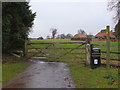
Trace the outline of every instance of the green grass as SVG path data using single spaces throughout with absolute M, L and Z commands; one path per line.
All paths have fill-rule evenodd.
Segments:
M 103 77 L 108 76 L 108 74 L 107 69 L 102 67 L 94 69 L 89 68 L 84 66 L 80 64 L 78 64 L 74 62 L 74 64 L 72 63 L 73 64 L 69 64 L 70 69 L 71 73 L 71 77 L 72 76 L 77 88 L 118 88 L 118 69 L 110 69 L 111 74 L 109 74 L 116 78 L 115 81 L 115 83 L 111 84 L 109 83 L 111 83 L 111 79 L 106 79 Z
M 74 81 L 77 88 L 117 88 L 118 86 L 118 69 L 110 69 L 111 74 L 109 75 L 113 75 L 111 76 L 116 77 L 115 81 L 116 81 L 115 83 L 111 85 L 110 83 L 111 81 L 110 79 L 106 79 L 103 77 L 108 75 L 108 72 L 106 68 L 101 67 L 96 69 L 92 69 L 87 67 L 85 67 L 83 63 L 86 58 L 86 54 L 74 54 L 74 55 L 70 53 L 63 57 L 69 57 L 69 60 L 63 61 L 62 62 L 68 63 L 69 69 L 70 67 L 71 75 L 72 76 Z M 64 53 L 67 53 L 65 52 L 70 50 L 64 50 L 62 49 L 58 50 L 54 49 L 57 47 L 58 48 L 62 47 L 60 48 L 74 48 L 78 46 L 80 44 L 56 44 L 55 47 L 51 46 L 53 49 L 49 49 L 49 48 L 46 50 L 42 50 L 46 53 L 50 52 L 51 50 L 51 52 L 50 56 L 53 57 L 57 57 L 60 55 L 64 55 Z M 73 41 L 66 39 L 46 39 L 44 40 L 31 40 L 29 41 L 35 43 L 42 42 L 82 42 L 80 41 Z M 85 52 L 85 50 L 76 49 L 78 50 L 74 50 L 71 52 L 76 53 L 76 52 L 78 53 Z M 105 42 L 103 41 L 95 41 L 91 43 L 95 44 L 105 44 Z M 35 45 L 32 47 L 45 47 L 49 45 L 40 44 L 42 45 Z M 118 48 L 116 47 L 111 47 L 111 50 L 114 51 L 118 51 Z M 111 42 L 111 45 L 116 45 L 119 43 L 117 42 Z M 103 51 L 107 48 L 105 47 L 97 47 L 103 50 Z M 81 47 L 81 48 L 85 48 L 85 45 Z M 103 57 L 105 57 L 105 54 L 102 54 Z M 53 58 L 52 60 L 53 61 L 57 61 Z M 59 61 L 61 62 L 61 58 Z M 31 48 L 31 47 L 32 46 L 28 47 Z M 36 51 L 35 49 L 34 51 Z M 29 51 L 30 53 L 30 50 Z M 32 50 L 31 51 L 32 53 Z
M 28 66 L 27 64 L 21 63 L 5 63 L 7 64 L 2 64 L 2 74 L 3 84 L 2 82 L 3 86 L 5 84 L 14 77 L 18 75 L 20 73 L 24 71 Z

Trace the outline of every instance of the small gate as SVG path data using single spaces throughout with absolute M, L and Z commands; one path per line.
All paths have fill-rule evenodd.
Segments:
M 77 59 L 85 60 L 86 58 L 86 47 L 85 49 L 86 42 L 42 42 L 38 43 L 28 43 L 28 47 L 27 45 L 28 48 L 27 55 L 35 59 L 39 60 L 54 61 L 73 61 Z

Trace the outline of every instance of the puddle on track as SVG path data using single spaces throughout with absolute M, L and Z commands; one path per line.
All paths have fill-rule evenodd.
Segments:
M 46 57 L 32 57 L 34 60 L 34 58 L 37 59 L 46 59 Z
M 71 77 L 70 76 L 70 72 L 68 66 L 67 68 L 67 64 L 63 63 L 55 62 L 46 62 L 35 60 L 37 61 L 33 60 L 30 60 L 33 64 L 28 67 L 24 72 L 20 74 L 16 77 L 8 82 L 5 86 L 2 87 L 5 88 L 75 88 L 75 86 Z

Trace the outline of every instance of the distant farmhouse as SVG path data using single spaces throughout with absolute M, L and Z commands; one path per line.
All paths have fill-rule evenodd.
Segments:
M 92 40 L 96 41 L 105 41 L 106 39 L 106 34 L 105 30 L 101 30 L 101 32 L 100 32 L 95 35 L 95 39 Z M 117 38 L 116 37 L 113 33 L 114 32 L 110 31 L 110 40 L 112 41 L 116 41 Z
M 71 40 L 85 40 L 83 41 L 87 40 L 87 36 L 83 34 L 75 34 Z

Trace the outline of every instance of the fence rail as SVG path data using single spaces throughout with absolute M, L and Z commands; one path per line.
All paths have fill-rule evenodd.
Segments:
M 110 52 L 110 54 L 120 54 L 120 52 Z M 101 53 L 106 53 L 106 51 L 101 51 Z
M 85 42 L 53 42 L 49 43 L 28 43 L 28 45 L 35 44 L 85 44 Z
M 116 59 L 110 58 L 110 60 L 113 60 L 120 61 L 120 59 Z M 106 60 L 106 58 L 102 58 L 100 59 Z
M 104 44 L 92 44 L 95 46 L 107 46 Z M 110 45 L 110 47 L 120 47 L 120 45 Z
M 48 49 L 48 48 L 29 48 L 30 49 Z M 55 48 L 56 49 L 75 49 L 73 48 Z M 76 48 L 79 49 L 87 49 L 85 48 Z M 49 48 L 50 49 L 54 49 L 53 48 Z
M 110 60 L 115 60 L 120 61 L 120 59 L 118 57 L 120 54 L 120 53 L 117 49 L 117 53 L 116 51 L 110 51 L 110 55 L 114 55 L 113 54 L 118 56 L 114 57 L 115 56 L 111 57 L 110 56 Z M 94 48 L 94 46 L 99 46 L 103 48 L 103 46 L 106 46 L 105 44 L 92 44 Z M 110 47 L 114 48 L 115 46 L 115 48 L 120 46 L 120 45 L 110 45 Z M 103 54 L 108 52 L 104 50 L 101 50 L 101 55 L 103 52 Z M 101 56 L 101 59 L 106 60 L 106 58 Z M 106 48 L 107 47 L 105 47 L 105 48 Z

